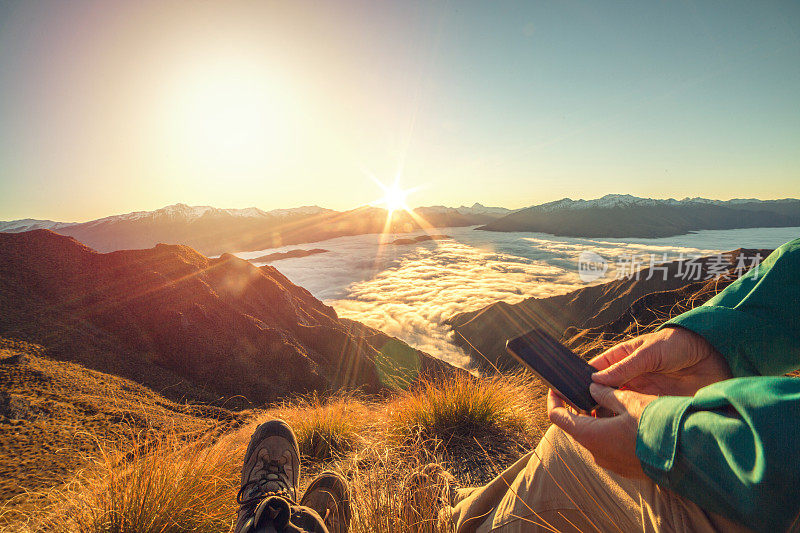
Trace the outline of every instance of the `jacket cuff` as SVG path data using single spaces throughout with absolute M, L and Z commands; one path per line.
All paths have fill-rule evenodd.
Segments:
M 702 305 L 673 318 L 661 325 L 659 329 L 670 326 L 679 326 L 694 332 L 701 336 L 711 344 L 726 360 L 734 377 L 741 377 L 767 375 L 773 374 L 769 369 L 762 369 L 757 366 L 757 362 L 751 358 L 747 352 L 750 348 L 751 341 L 758 339 L 768 334 L 771 329 L 765 326 L 762 321 L 752 316 L 727 307 Z
M 663 396 L 652 401 L 645 408 L 640 418 L 637 431 L 636 454 L 646 475 L 652 479 L 658 484 L 668 486 L 667 478 L 675 460 L 678 438 L 683 417 L 692 401 L 692 397 L 670 396 Z

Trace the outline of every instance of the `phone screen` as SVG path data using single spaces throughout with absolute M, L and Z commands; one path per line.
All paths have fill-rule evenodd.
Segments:
M 597 407 L 597 403 L 589 392 L 589 387 L 592 382 L 591 374 L 597 370 L 546 332 L 538 328 L 507 342 L 506 348 L 510 354 L 540 377 L 547 384 L 556 391 L 575 408 L 588 413 Z

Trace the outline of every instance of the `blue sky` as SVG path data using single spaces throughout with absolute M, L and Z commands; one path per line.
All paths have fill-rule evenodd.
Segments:
M 407 198 L 410 205 L 485 203 L 515 208 L 565 197 L 588 198 L 616 192 L 655 197 L 800 197 L 800 4 L 796 2 L 203 2 L 52 2 L 2 2 L 0 13 L 0 220 L 27 217 L 80 220 L 179 202 L 268 209 L 311 204 L 346 210 L 381 196 L 368 174 L 388 183 L 399 173 L 401 186 L 420 188 Z

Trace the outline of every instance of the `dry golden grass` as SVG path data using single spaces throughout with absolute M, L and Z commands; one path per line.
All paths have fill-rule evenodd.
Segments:
M 398 399 L 389 405 L 388 421 L 391 432 L 406 439 L 419 439 L 423 441 L 440 440 L 446 442 L 463 439 L 472 440 L 488 434 L 492 436 L 502 435 L 516 437 L 526 433 L 531 429 L 531 418 L 530 407 L 537 396 L 537 391 L 532 379 L 523 374 L 515 374 L 477 379 L 470 375 L 461 374 L 440 382 L 423 382 L 412 390 L 402 393 Z
M 197 407 L 170 401 L 143 386 L 115 376 L 90 370 L 69 362 L 54 361 L 44 356 L 41 347 L 0 337 L 0 360 L 19 358 L 16 363 L 0 362 L 0 407 L 0 419 L 0 473 L 0 497 L 10 497 L 20 493 L 20 487 L 35 490 L 47 488 L 59 481 L 67 481 L 75 470 L 87 466 L 81 459 L 96 452 L 98 442 L 126 441 L 131 435 L 182 432 L 189 438 L 215 431 L 236 419 L 240 415 L 212 407 Z
M 393 532 L 434 533 L 449 531 L 449 525 L 436 519 L 453 477 L 441 477 L 439 487 L 422 494 L 408 476 L 417 469 L 432 462 L 442 466 L 435 471 L 442 472 L 455 463 L 462 463 L 478 449 L 488 448 L 477 472 L 462 471 L 458 476 L 461 483 L 485 481 L 518 457 L 518 450 L 534 444 L 543 411 L 531 412 L 530 407 L 540 392 L 530 380 L 521 375 L 493 378 L 456 378 L 438 383 L 430 382 L 386 400 L 372 401 L 354 396 L 335 396 L 326 400 L 311 396 L 255 413 L 251 422 L 216 439 L 208 437 L 187 443 L 184 437 L 169 435 L 131 445 L 106 448 L 71 482 L 52 490 L 45 499 L 49 504 L 13 526 L 20 531 L 76 531 L 81 533 L 228 532 L 235 517 L 240 464 L 250 435 L 257 424 L 277 416 L 289 422 L 297 434 L 306 473 L 300 487 L 309 484 L 311 476 L 324 468 L 336 470 L 350 481 L 353 512 L 351 529 L 354 533 Z M 510 453 L 507 462 L 494 454 L 491 447 Z
M 444 465 L 465 483 L 481 484 L 489 480 L 497 471 L 496 464 L 508 464 L 535 444 L 547 425 L 544 394 L 546 390 L 539 380 L 526 373 L 518 373 L 479 378 L 468 375 L 458 375 L 438 383 L 424 382 L 411 390 L 400 394 L 397 399 L 387 405 L 386 419 L 388 438 L 428 454 L 433 461 Z
M 285 403 L 279 408 L 271 410 L 263 417 L 261 421 L 271 418 L 280 418 L 288 422 L 295 433 L 303 460 L 322 461 L 329 461 L 340 458 L 353 451 L 361 440 L 360 435 L 368 424 L 369 408 L 366 401 L 352 395 L 338 395 L 323 401 L 316 393 L 294 401 Z
M 132 446 L 103 449 L 90 466 L 81 472 L 70 482 L 54 489 L 48 494 L 49 505 L 39 513 L 29 515 L 24 524 L 18 524 L 20 530 L 93 533 L 161 533 L 207 531 L 227 531 L 236 511 L 237 475 L 242 455 L 225 440 L 215 442 L 207 437 L 188 444 L 177 435 L 171 434 L 155 440 L 141 441 Z

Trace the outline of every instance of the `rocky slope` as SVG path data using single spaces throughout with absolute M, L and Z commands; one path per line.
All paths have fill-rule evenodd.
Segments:
M 764 201 L 749 199 L 722 201 L 697 198 L 659 200 L 622 195 L 608 195 L 599 199 L 574 201 L 568 198 L 519 210 L 477 229 L 493 231 L 516 231 L 539 232 L 562 236 L 581 237 L 629 237 L 652 238 L 685 234 L 692 231 L 763 227 L 787 227 L 800 226 L 800 200 L 792 199 Z
M 185 246 L 159 245 L 151 249 L 99 253 L 68 237 L 43 230 L 0 236 L 0 335 L 39 344 L 54 358 L 78 362 L 88 367 L 135 380 L 171 398 L 205 402 L 223 402 L 232 407 L 266 402 L 289 394 L 356 386 L 372 393 L 421 373 L 451 371 L 449 366 L 390 337 L 352 321 L 339 320 L 336 312 L 290 281 L 271 266 L 258 267 L 228 254 L 212 260 Z
M 717 265 L 714 258 L 708 257 L 695 261 L 701 268 L 699 281 L 691 281 L 695 276 L 682 276 L 689 271 L 684 261 L 673 261 L 666 264 L 666 280 L 663 271 L 651 272 L 650 268 L 643 269 L 633 276 L 579 289 L 566 294 L 545 298 L 530 298 L 515 304 L 499 302 L 476 311 L 456 314 L 446 322 L 455 332 L 454 341 L 469 353 L 475 366 L 490 369 L 495 365 L 502 369 L 516 366 L 517 362 L 505 353 L 505 342 L 535 327 L 545 327 L 557 338 L 583 345 L 590 340 L 611 338 L 624 333 L 631 324 L 642 326 L 668 317 L 677 302 L 691 301 L 691 305 L 701 304 L 714 293 L 709 287 L 720 290 L 735 278 L 737 266 L 742 274 L 739 260 L 749 267 L 757 253 L 764 259 L 771 250 L 739 250 L 723 254 L 724 266 Z M 690 298 L 694 293 L 708 295 L 704 298 Z

